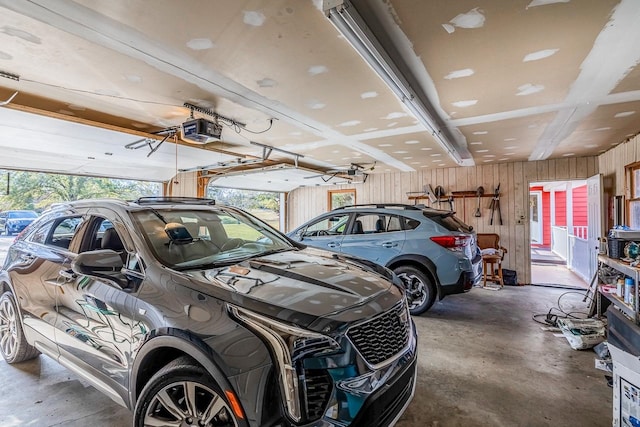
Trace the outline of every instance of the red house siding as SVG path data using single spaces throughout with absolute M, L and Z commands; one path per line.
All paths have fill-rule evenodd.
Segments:
M 587 189 L 586 185 L 577 187 L 572 190 L 573 204 L 573 226 L 587 226 Z
M 571 190 L 572 204 L 572 212 L 568 214 L 566 199 L 567 201 L 567 195 L 565 191 L 558 192 L 554 192 L 555 222 L 553 225 L 560 226 L 567 226 L 567 216 L 572 215 L 573 227 L 587 226 L 587 187 L 584 185 Z M 543 186 L 529 188 L 531 192 L 537 191 L 542 193 L 542 219 L 543 240 L 542 244 L 532 245 L 538 247 L 550 248 L 551 244 L 551 193 L 543 191 Z M 574 230 L 568 230 L 573 234 Z
M 543 219 L 543 247 L 551 247 L 551 210 L 550 205 L 551 197 L 549 192 L 542 192 L 542 199 L 543 207 L 542 205 Z
M 567 226 L 567 220 L 566 191 L 560 192 L 555 192 L 555 226 Z

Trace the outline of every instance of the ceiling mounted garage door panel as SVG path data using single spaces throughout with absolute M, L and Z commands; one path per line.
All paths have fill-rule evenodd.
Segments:
M 217 177 L 212 177 L 209 185 L 220 187 L 263 191 L 276 192 L 288 192 L 300 186 L 327 186 L 336 185 L 340 183 L 347 184 L 351 181 L 340 177 L 330 178 L 330 175 L 322 175 L 315 171 L 302 168 L 295 168 L 289 165 L 276 165 L 270 167 L 240 172 L 232 173 Z
M 147 157 L 151 149 L 146 146 L 136 150 L 128 149 L 124 146 L 140 139 L 138 136 L 18 111 L 0 107 L 0 144 L 3 154 L 0 158 L 0 168 L 55 171 L 122 178 L 163 181 L 168 180 L 176 174 L 176 148 L 174 144 L 166 142 L 154 153 Z M 214 152 L 201 150 L 191 147 L 179 146 L 177 152 L 177 169 L 186 169 L 235 160 L 235 157 Z

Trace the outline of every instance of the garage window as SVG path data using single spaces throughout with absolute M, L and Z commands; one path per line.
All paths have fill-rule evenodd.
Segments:
M 626 166 L 627 181 L 629 184 L 628 204 L 627 211 L 628 225 L 633 229 L 640 229 L 640 161 Z
M 356 204 L 356 193 L 355 189 L 351 189 L 347 190 L 328 190 L 328 205 L 330 211 L 337 208 Z

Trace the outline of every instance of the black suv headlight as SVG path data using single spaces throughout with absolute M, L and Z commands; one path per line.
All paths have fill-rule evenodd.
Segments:
M 269 346 L 277 364 L 279 382 L 289 416 L 293 421 L 298 422 L 304 417 L 301 402 L 300 377 L 304 375 L 301 364 L 297 363 L 306 357 L 311 356 L 315 357 L 340 350 L 340 345 L 333 339 L 327 336 L 295 327 L 252 312 L 236 306 L 229 306 L 230 311 L 235 318 L 264 339 Z

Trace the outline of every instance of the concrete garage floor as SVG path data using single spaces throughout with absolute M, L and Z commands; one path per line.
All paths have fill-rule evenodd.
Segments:
M 507 287 L 498 291 L 475 289 L 468 294 L 449 297 L 434 306 L 427 314 L 415 319 L 419 332 L 419 372 L 415 398 L 398 424 L 399 427 L 423 427 L 580 426 L 611 426 L 612 389 L 607 386 L 602 372 L 594 368 L 595 353 L 590 350 L 580 351 L 572 350 L 565 339 L 544 331 L 530 317 L 535 313 L 546 313 L 566 291 L 552 288 L 528 287 Z M 10 366 L 0 359 L 0 383 L 3 389 L 0 404 L 0 426 L 125 426 L 131 424 L 131 414 L 44 355 L 35 360 L 16 366 Z M 579 295 L 567 295 L 562 298 L 563 308 L 584 306 Z
M 399 427 L 429 426 L 433 427 L 570 426 L 610 426 L 612 417 L 612 389 L 605 384 L 604 372 L 594 368 L 595 353 L 591 350 L 578 351 L 571 349 L 564 337 L 555 337 L 552 332 L 544 332 L 532 318 L 533 313 L 546 313 L 552 307 L 557 307 L 557 300 L 566 290 L 542 287 L 527 286 L 523 287 L 506 287 L 498 291 L 474 289 L 469 294 L 449 297 L 437 304 L 425 315 L 415 318 L 419 333 L 419 376 L 415 399 L 399 423 Z M 566 294 L 561 300 L 562 309 L 584 311 L 581 294 Z

